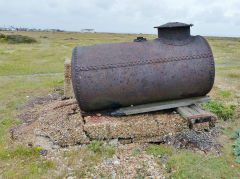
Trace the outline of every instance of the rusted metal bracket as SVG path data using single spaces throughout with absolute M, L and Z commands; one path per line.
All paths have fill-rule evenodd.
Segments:
M 214 127 L 215 122 L 217 118 L 216 117 L 216 116 L 202 107 L 198 104 L 194 104 L 192 105 L 191 105 L 183 107 L 179 107 L 177 108 L 177 112 L 184 118 L 188 121 L 188 125 L 190 129 L 192 129 L 194 124 L 209 122 L 209 127 Z

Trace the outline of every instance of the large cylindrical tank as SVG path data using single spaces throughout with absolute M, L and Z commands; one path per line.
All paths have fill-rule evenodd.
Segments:
M 85 111 L 92 111 L 134 105 L 144 104 L 162 101 L 185 98 L 203 96 L 207 94 L 213 86 L 215 73 L 214 60 L 211 49 L 207 41 L 202 36 L 190 36 L 190 30 L 191 24 L 175 23 L 168 23 L 158 27 L 158 38 L 153 40 L 149 40 L 139 37 L 132 42 L 96 45 L 89 46 L 75 47 L 73 51 L 71 68 L 72 76 L 72 80 L 75 96 L 81 109 Z

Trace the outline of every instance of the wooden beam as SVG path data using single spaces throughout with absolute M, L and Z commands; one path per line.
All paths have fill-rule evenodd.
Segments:
M 180 107 L 184 106 L 188 106 L 192 104 L 206 102 L 210 101 L 210 97 L 208 96 L 203 96 L 201 97 L 196 97 L 183 99 L 167 101 L 154 103 L 147 104 L 134 106 L 121 108 L 111 113 L 112 116 L 120 116 L 137 114 L 142 113 L 156 111 L 168 109 Z

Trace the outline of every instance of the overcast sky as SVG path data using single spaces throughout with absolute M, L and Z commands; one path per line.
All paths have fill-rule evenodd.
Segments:
M 74 31 L 79 31 L 84 28 L 92 28 L 99 32 L 142 33 L 156 33 L 156 30 L 152 27 L 168 22 L 172 22 L 176 21 L 195 24 L 192 28 L 192 34 L 219 36 L 240 36 L 240 0 L 0 0 L 0 26 L 8 26 L 12 25 L 17 26 L 33 28 L 57 28 Z

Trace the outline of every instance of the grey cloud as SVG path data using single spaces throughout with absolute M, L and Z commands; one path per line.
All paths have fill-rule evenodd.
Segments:
M 239 11 L 240 1 L 238 0 L 210 0 L 186 0 L 182 1 L 176 0 L 20 0 L 0 0 L 0 26 L 8 26 L 10 25 L 40 28 L 59 28 L 67 30 L 79 31 L 83 28 L 94 28 L 98 31 L 112 32 L 139 33 L 157 33 L 152 27 L 171 21 L 181 21 L 195 24 L 193 31 L 194 34 L 212 35 L 240 36 L 239 28 L 240 29 Z M 231 28 L 226 28 L 227 25 Z

